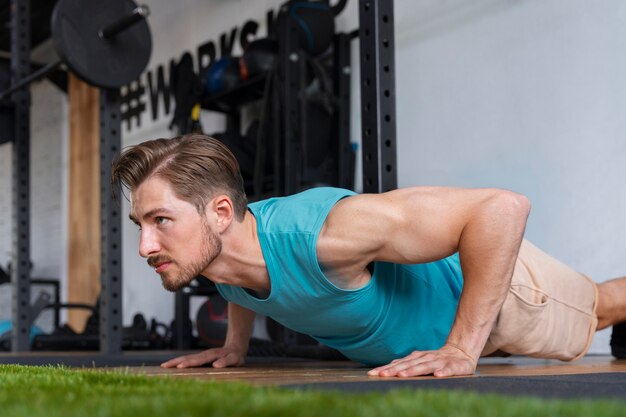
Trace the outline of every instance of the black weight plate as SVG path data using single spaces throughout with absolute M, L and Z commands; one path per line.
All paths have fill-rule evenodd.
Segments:
M 147 66 L 151 53 L 151 36 L 148 24 L 145 19 L 121 32 L 112 40 L 104 40 L 99 37 L 99 30 L 130 14 L 138 6 L 131 0 L 59 0 L 52 15 L 51 28 L 53 42 L 60 57 L 73 72 L 83 80 L 95 86 L 105 88 L 119 88 L 137 79 Z

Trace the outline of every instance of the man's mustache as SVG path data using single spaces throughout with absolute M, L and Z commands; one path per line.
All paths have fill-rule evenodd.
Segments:
M 147 258 L 147 264 L 153 268 L 154 268 L 158 265 L 167 262 L 171 262 L 173 261 L 169 258 L 165 256 L 161 255 L 158 256 Z

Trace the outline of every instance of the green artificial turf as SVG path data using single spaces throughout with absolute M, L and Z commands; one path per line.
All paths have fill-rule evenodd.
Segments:
M 172 377 L 151 377 L 129 374 L 122 371 L 76 370 L 59 367 L 29 367 L 13 365 L 0 365 L 0 417 L 47 417 L 164 416 L 173 417 L 196 416 L 244 416 L 248 417 L 303 416 L 344 417 L 395 416 L 453 416 L 457 417 L 468 416 L 484 417 L 497 416 L 549 417 L 566 416 L 625 416 L 625 402 L 602 400 L 595 401 L 567 401 L 471 394 L 455 391 L 398 390 L 384 393 L 350 394 L 335 392 L 304 391 L 266 387 L 257 387 L 242 383 L 192 380 Z

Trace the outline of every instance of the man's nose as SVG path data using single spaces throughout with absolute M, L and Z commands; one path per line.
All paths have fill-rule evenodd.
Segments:
M 140 256 L 146 258 L 159 252 L 160 248 L 158 241 L 154 233 L 148 230 L 143 229 L 140 236 L 139 251 Z

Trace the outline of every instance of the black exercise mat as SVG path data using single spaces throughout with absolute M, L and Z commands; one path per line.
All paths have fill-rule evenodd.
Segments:
M 626 401 L 626 372 L 620 373 L 604 373 L 565 375 L 504 377 L 480 376 L 459 378 L 394 380 L 384 380 L 365 382 L 320 383 L 287 385 L 288 388 L 344 391 L 353 393 L 374 392 L 384 392 L 395 389 L 433 389 L 458 390 L 481 393 L 490 393 L 517 396 L 532 396 L 546 398 L 594 399 L 605 398 L 617 399 Z

